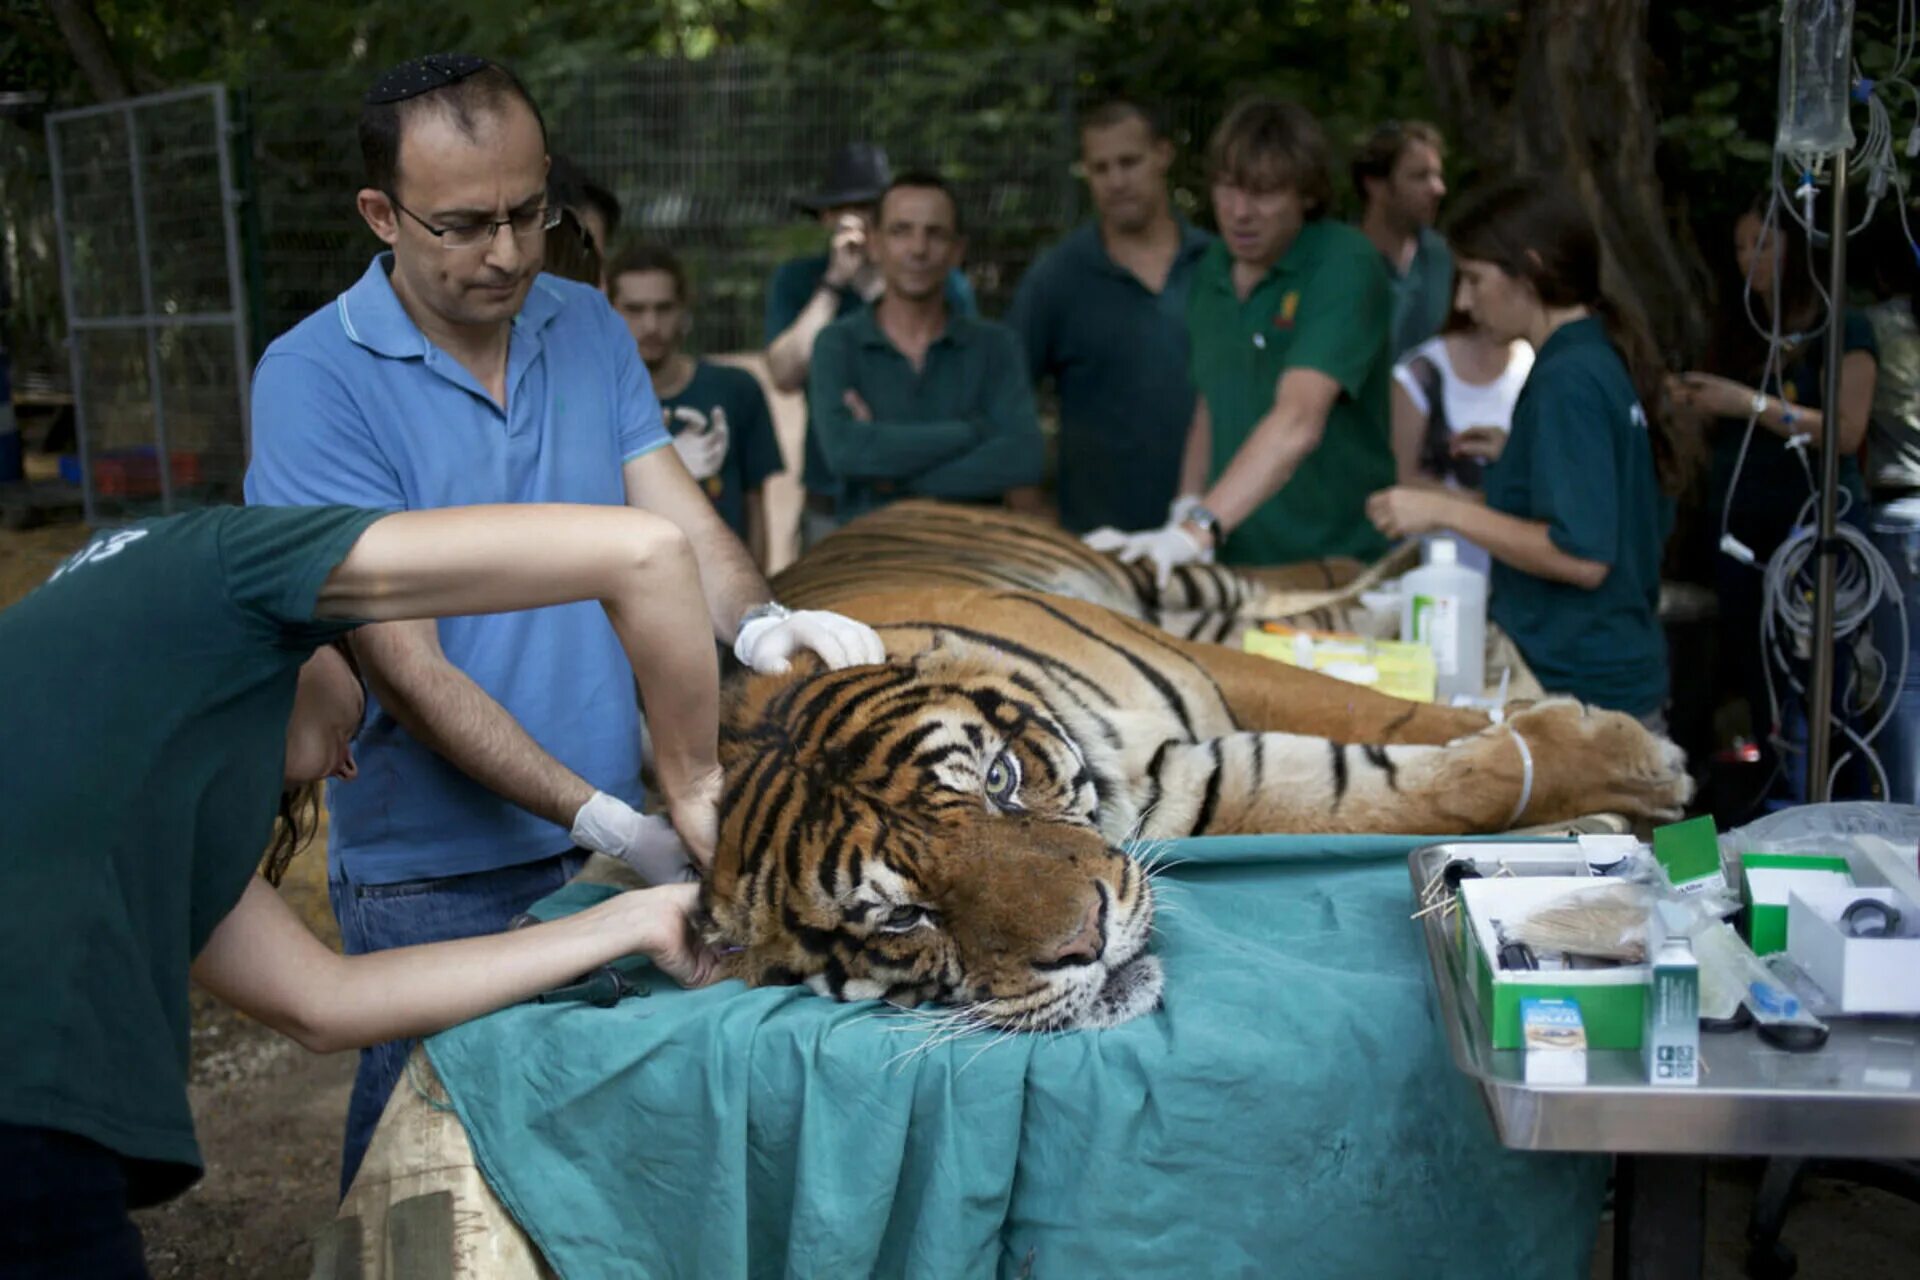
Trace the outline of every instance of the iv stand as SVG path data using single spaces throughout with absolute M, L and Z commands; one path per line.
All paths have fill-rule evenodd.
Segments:
M 1839 394 L 1844 332 L 1848 151 L 1843 148 L 1834 154 L 1829 270 L 1830 312 L 1826 334 L 1822 382 L 1819 507 L 1816 544 L 1815 618 L 1808 715 L 1808 801 L 1819 804 L 1830 799 L 1834 654 L 1836 560 L 1839 547 L 1835 535 L 1839 461 Z

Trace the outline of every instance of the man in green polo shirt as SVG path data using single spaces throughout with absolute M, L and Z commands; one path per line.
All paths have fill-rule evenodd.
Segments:
M 1440 330 L 1451 308 L 1453 293 L 1453 257 L 1445 240 L 1434 228 L 1440 201 L 1445 195 L 1442 136 L 1434 126 L 1416 120 L 1379 125 L 1361 146 L 1350 164 L 1353 187 L 1364 208 L 1359 228 L 1373 243 L 1387 266 L 1393 301 L 1390 350 L 1395 361 Z
M 945 182 L 932 173 L 908 173 L 895 179 L 880 199 L 872 250 L 886 287 L 877 303 L 833 323 L 820 333 L 812 350 L 808 397 L 811 427 L 840 486 L 839 516 L 849 519 L 899 498 L 917 496 L 981 502 L 999 501 L 1009 489 L 1040 482 L 1045 450 L 1018 338 L 1009 327 L 950 312 L 942 286 L 963 252 L 957 204 Z
M 1029 368 L 1037 381 L 1053 381 L 1060 401 L 1057 495 L 1060 523 L 1077 534 L 1104 525 L 1131 530 L 1162 521 L 1173 497 L 1195 396 L 1188 374 L 1187 303 L 1195 270 L 1212 239 L 1177 214 L 1170 199 L 1167 177 L 1174 146 L 1154 114 L 1132 102 L 1114 99 L 1090 110 L 1079 120 L 1081 165 L 1097 216 L 1045 253 L 1024 275 L 1007 321 L 1023 338 Z
M 1222 238 L 1201 260 L 1187 311 L 1197 400 L 1181 472 L 1181 503 L 1165 527 L 1129 535 L 1098 529 L 1086 541 L 1130 560 L 1150 558 L 1162 582 L 1180 564 L 1220 559 L 1233 564 L 1270 565 L 1337 555 L 1371 559 L 1388 545 L 1364 514 L 1366 497 L 1395 478 L 1388 426 L 1390 292 L 1381 256 L 1358 230 L 1327 217 L 1331 186 L 1325 136 L 1311 114 L 1295 104 L 1257 98 L 1238 105 L 1216 131 L 1208 147 L 1212 198 Z

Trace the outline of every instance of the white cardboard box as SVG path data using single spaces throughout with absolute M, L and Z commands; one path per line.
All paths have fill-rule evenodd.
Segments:
M 1861 886 L 1809 886 L 1792 888 L 1788 905 L 1788 954 L 1844 1013 L 1920 1014 L 1920 908 L 1892 888 Z M 1845 934 L 1840 920 L 1849 903 L 1867 897 L 1891 904 L 1901 914 L 1900 937 L 1858 938 Z

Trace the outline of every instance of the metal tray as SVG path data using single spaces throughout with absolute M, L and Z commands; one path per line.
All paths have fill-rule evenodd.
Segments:
M 1443 912 L 1418 920 L 1430 959 L 1440 1014 L 1457 1067 L 1478 1084 L 1502 1144 L 1517 1149 L 1637 1153 L 1920 1157 L 1920 1020 L 1837 1019 L 1826 1047 L 1812 1053 L 1792 1054 L 1766 1046 L 1752 1031 L 1701 1035 L 1702 1083 L 1690 1088 L 1649 1086 L 1638 1051 L 1588 1051 L 1588 1083 L 1583 1086 L 1526 1085 L 1520 1051 L 1493 1051 Z M 1408 861 L 1415 897 L 1445 862 L 1456 856 L 1491 857 L 1486 842 L 1433 844 L 1413 851 Z M 1516 848 L 1570 849 L 1572 841 L 1528 841 Z

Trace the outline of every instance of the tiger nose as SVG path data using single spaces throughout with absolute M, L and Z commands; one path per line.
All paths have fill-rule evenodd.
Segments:
M 1097 895 L 1085 912 L 1078 928 L 1070 937 L 1050 954 L 1042 958 L 1050 963 L 1075 962 L 1091 962 L 1099 957 L 1102 944 L 1100 925 L 1101 904 Z

